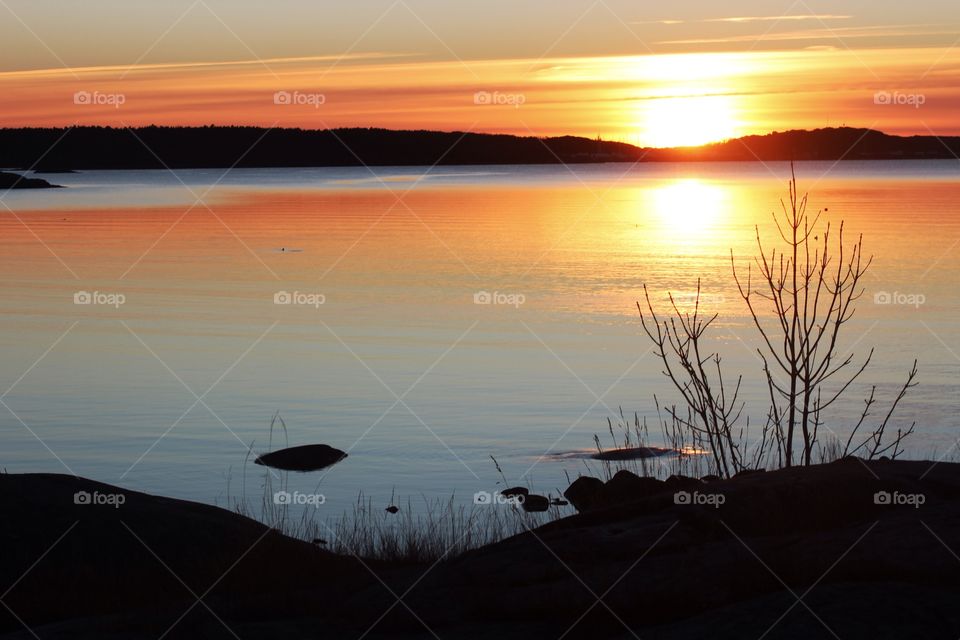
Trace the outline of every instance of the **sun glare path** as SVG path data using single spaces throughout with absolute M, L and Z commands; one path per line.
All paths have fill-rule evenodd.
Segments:
M 723 188 L 694 179 L 682 179 L 654 189 L 651 198 L 651 205 L 662 226 L 664 235 L 688 239 L 702 237 L 715 225 L 725 212 L 727 203 L 727 194 Z

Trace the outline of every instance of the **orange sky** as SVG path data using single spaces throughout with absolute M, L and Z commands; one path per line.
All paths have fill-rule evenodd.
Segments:
M 259 32 L 235 28 L 220 16 L 217 4 L 193 3 L 151 37 L 106 29 L 103 47 L 82 46 L 53 27 L 62 26 L 54 15 L 30 14 L 26 5 L 12 4 L 2 30 L 19 39 L 20 50 L 4 52 L 0 74 L 0 126 L 95 124 L 126 126 L 153 124 L 246 124 L 317 128 L 349 126 L 459 130 L 545 135 L 576 134 L 657 146 L 698 143 L 751 133 L 839 125 L 873 127 L 893 133 L 960 134 L 960 50 L 949 43 L 957 29 L 945 23 L 891 24 L 863 12 L 814 12 L 801 2 L 790 11 L 757 11 L 756 3 L 742 2 L 723 13 L 671 18 L 662 13 L 644 20 L 616 2 L 600 17 L 583 4 L 580 21 L 550 23 L 543 55 L 529 54 L 530 46 L 513 43 L 508 28 L 500 46 L 481 47 L 471 38 L 442 37 L 431 24 L 463 27 L 453 17 L 416 1 L 369 17 L 345 11 L 342 21 L 357 30 L 369 18 L 366 35 L 339 50 L 329 45 L 266 46 L 257 39 Z M 304 26 L 291 19 L 287 24 L 292 42 L 299 39 Z M 317 33 L 335 33 L 338 26 L 326 20 Z M 283 22 L 275 24 L 274 40 L 283 39 Z M 624 30 L 634 39 L 632 47 L 623 41 Z M 140 44 L 141 55 L 128 59 Z M 133 33 L 145 25 L 130 23 Z

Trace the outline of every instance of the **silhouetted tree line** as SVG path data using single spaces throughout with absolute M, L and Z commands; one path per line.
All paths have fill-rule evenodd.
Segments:
M 914 136 L 909 137 L 893 136 L 879 131 L 860 128 L 841 127 L 810 130 L 796 130 L 749 136 L 698 147 L 650 150 L 646 155 L 647 160 L 674 161 L 752 161 L 759 160 L 770 161 L 864 159 L 952 159 L 960 155 L 960 137 Z
M 627 144 L 574 137 L 539 138 L 457 132 L 405 131 L 365 128 L 325 130 L 273 129 L 234 126 L 168 127 L 150 126 L 132 129 L 103 127 L 74 127 L 64 135 L 65 129 L 53 128 L 0 129 L 0 167 L 25 168 L 35 165 L 43 169 L 96 169 L 229 167 L 261 167 L 468 164 L 534 164 L 629 161 L 639 158 L 640 149 Z
M 845 127 L 755 135 L 698 147 L 663 149 L 646 149 L 623 143 L 570 136 L 547 138 L 521 137 L 510 135 L 415 130 L 403 131 L 369 128 L 349 128 L 329 130 L 277 129 L 237 126 L 111 128 L 110 127 L 0 129 L 0 168 L 77 169 L 189 168 L 214 167 L 261 167 L 468 164 L 537 164 L 650 161 L 717 161 L 953 158 L 960 155 L 960 137 L 891 136 L 878 131 Z

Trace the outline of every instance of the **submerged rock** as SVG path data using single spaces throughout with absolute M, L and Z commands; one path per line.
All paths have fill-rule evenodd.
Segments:
M 261 465 L 283 470 L 306 471 L 318 470 L 332 465 L 347 457 L 347 453 L 324 444 L 315 444 L 292 447 L 264 454 L 257 457 L 254 463 Z
M 654 447 L 633 447 L 629 448 L 621 448 L 598 452 L 590 456 L 592 459 L 612 461 L 625 460 L 642 459 L 656 457 L 674 452 L 674 450 Z

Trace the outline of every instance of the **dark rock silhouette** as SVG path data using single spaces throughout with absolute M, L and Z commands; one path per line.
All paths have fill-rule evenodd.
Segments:
M 654 447 L 633 447 L 629 448 L 624 448 L 612 449 L 595 453 L 590 456 L 592 459 L 612 461 L 624 460 L 641 459 L 656 457 L 670 453 L 674 453 L 674 450 Z
M 655 478 L 641 477 L 627 470 L 619 470 L 609 481 L 605 483 L 599 495 L 598 504 L 602 506 L 607 506 L 631 503 L 669 490 L 668 484 Z
M 522 504 L 523 509 L 528 512 L 542 512 L 547 511 L 550 505 L 550 500 L 545 496 L 534 494 L 529 494 L 523 499 Z
M 606 483 L 591 477 L 579 477 L 567 490 L 564 495 L 577 510 L 581 512 L 627 505 L 655 496 L 671 494 L 680 491 L 695 491 L 705 485 L 701 480 L 685 476 L 673 475 L 664 481 L 648 477 L 641 477 L 628 470 L 620 470 Z
M 5 590 L 21 577 L 16 588 L 3 598 L 25 624 L 36 626 L 79 616 L 85 618 L 140 611 L 121 622 L 126 631 L 119 636 L 139 638 L 141 628 L 169 627 L 193 600 L 184 583 L 199 595 L 215 583 L 218 587 L 208 595 L 223 614 L 229 609 L 239 612 L 251 601 L 287 593 L 294 608 L 298 589 L 319 589 L 329 594 L 316 596 L 322 601 L 340 589 L 360 588 L 369 583 L 358 560 L 334 555 L 313 544 L 290 539 L 253 520 L 224 509 L 188 501 L 153 496 L 81 478 L 57 474 L 4 474 L 0 474 L 0 582 Z M 0 637 L 24 628 L 7 610 L 0 607 Z M 189 637 L 189 628 L 199 622 L 187 618 L 175 627 L 173 637 Z M 86 623 L 90 638 L 107 634 Z M 103 497 L 123 495 L 123 499 L 108 501 Z M 52 631 L 40 634 L 48 638 L 60 636 Z M 31 569 L 30 565 L 43 556 L 43 560 Z
M 665 480 L 665 484 L 667 489 L 671 491 L 693 491 L 698 489 L 705 485 L 703 481 L 699 479 L 681 475 L 672 475 Z
M 525 496 L 529 495 L 529 489 L 525 487 L 521 486 L 515 486 L 502 490 L 501 494 L 506 497 Z
M 646 640 L 774 638 L 960 638 L 960 567 L 954 554 L 960 535 L 960 465 L 948 463 L 849 460 L 751 475 L 711 483 L 726 498 L 722 508 L 697 503 L 677 504 L 666 493 L 574 515 L 437 564 L 373 562 L 333 555 L 317 545 L 289 539 L 231 511 L 189 502 L 147 495 L 71 476 L 48 474 L 0 474 L 0 583 L 6 591 L 0 611 L 0 634 L 5 638 L 59 639 L 237 637 L 244 639 L 342 637 L 394 638 L 642 638 Z M 77 492 L 126 495 L 120 507 L 75 501 Z M 924 496 L 919 507 L 876 496 Z
M 581 476 L 574 481 L 564 492 L 564 497 L 579 511 L 586 511 L 593 507 L 597 502 L 600 492 L 603 488 L 604 484 L 600 479 L 589 476 Z
M 324 444 L 315 444 L 292 447 L 260 455 L 255 460 L 256 464 L 283 470 L 306 471 L 318 470 L 332 465 L 347 457 L 347 453 Z

